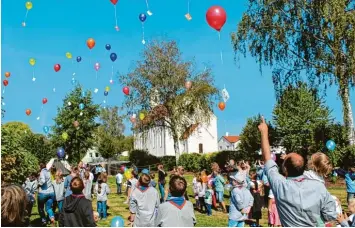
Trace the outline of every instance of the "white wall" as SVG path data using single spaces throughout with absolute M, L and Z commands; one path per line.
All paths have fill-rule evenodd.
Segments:
M 218 143 L 218 151 L 229 150 L 237 150 L 241 142 L 240 140 L 235 143 L 231 143 L 228 141 L 223 137 L 222 136 Z
M 86 153 L 85 156 L 81 159 L 84 163 L 99 162 L 104 160 L 104 158 L 102 158 L 100 154 L 97 150 L 96 148 L 91 148 L 93 149 L 89 149 Z

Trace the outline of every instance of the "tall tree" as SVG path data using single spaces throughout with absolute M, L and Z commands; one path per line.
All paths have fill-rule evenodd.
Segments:
M 351 108 L 349 88 L 355 85 L 355 5 L 353 0 L 334 0 L 320 1 L 298 0 L 282 0 L 278 1 L 272 0 L 249 0 L 249 6 L 238 26 L 237 32 L 232 34 L 232 40 L 235 52 L 245 54 L 248 49 L 252 56 L 256 58 L 261 70 L 263 64 L 274 67 L 273 76 L 275 87 L 281 95 L 283 86 L 299 80 L 302 71 L 314 85 L 319 84 L 328 85 L 337 84 L 343 107 L 343 120 L 348 133 L 348 140 L 351 145 L 355 144 L 354 122 Z
M 125 107 L 134 114 L 144 110 L 147 114 L 144 120 L 136 125 L 136 130 L 144 132 L 153 127 L 161 126 L 168 129 L 174 141 L 174 147 L 177 161 L 180 155 L 179 148 L 179 140 L 184 131 L 193 124 L 200 123 L 208 123 L 213 112 L 214 102 L 219 90 L 214 86 L 211 70 L 207 69 L 202 72 L 195 72 L 193 61 L 184 61 L 176 42 L 159 42 L 155 41 L 149 45 L 144 51 L 142 55 L 142 59 L 137 61 L 135 69 L 120 78 L 122 84 L 129 87 L 131 91 L 130 95 L 125 98 Z M 191 89 L 185 89 L 185 84 L 188 80 L 192 83 Z
M 23 136 L 22 145 L 28 151 L 33 154 L 37 158 L 39 162 L 47 163 L 50 159 L 56 156 L 56 151 L 54 147 L 52 145 L 49 139 L 45 136 L 41 134 L 35 134 L 31 132 L 29 132 Z
M 108 107 L 100 109 L 100 120 L 101 122 L 98 128 L 97 139 L 97 146 L 98 150 L 103 158 L 108 159 L 109 162 L 108 167 L 108 172 L 110 175 L 110 159 L 119 153 L 122 152 L 122 148 L 120 148 L 120 141 L 124 139 L 123 131 L 125 127 L 123 123 L 123 119 L 118 113 L 119 110 L 117 106 L 113 107 Z
M 62 107 L 58 107 L 58 115 L 54 118 L 55 124 L 52 128 L 52 133 L 50 134 L 51 140 L 55 147 L 63 147 L 67 155 L 69 155 L 69 160 L 77 163 L 94 144 L 94 134 L 98 126 L 95 120 L 99 113 L 99 105 L 93 104 L 91 93 L 89 90 L 84 95 L 81 86 L 77 86 L 64 98 Z M 66 140 L 62 137 L 63 133 L 67 133 L 68 137 Z M 79 104 L 84 104 L 83 109 L 80 109 Z M 76 128 L 75 124 L 75 120 L 79 124 Z
M 278 134 L 281 144 L 285 147 L 288 152 L 298 152 L 305 156 L 309 155 L 324 148 L 325 141 L 329 139 L 326 135 L 323 139 L 319 137 L 319 132 L 327 128 L 333 123 L 330 115 L 330 111 L 325 104 L 324 100 L 319 97 L 317 90 L 311 88 L 304 83 L 298 83 L 297 87 L 290 85 L 286 89 L 281 95 L 279 102 L 275 106 L 273 113 L 273 117 L 274 125 Z

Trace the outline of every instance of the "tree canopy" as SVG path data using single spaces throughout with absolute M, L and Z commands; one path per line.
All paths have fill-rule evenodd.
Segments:
M 53 143 L 56 147 L 63 147 L 67 155 L 69 155 L 68 159 L 69 161 L 78 162 L 93 145 L 94 147 L 94 134 L 98 126 L 95 120 L 99 113 L 99 105 L 93 104 L 90 90 L 85 92 L 84 92 L 80 85 L 72 90 L 63 100 L 63 106 L 58 108 L 57 116 L 54 118 L 55 124 L 52 128 L 52 132 L 50 136 Z M 63 133 L 67 133 L 68 136 L 66 140 L 63 137 Z M 78 106 L 81 104 L 85 105 L 82 109 Z M 76 120 L 78 124 L 76 128 L 75 123 Z
M 173 138 L 176 157 L 178 160 L 179 152 L 179 140 L 184 131 L 192 124 L 209 122 L 213 111 L 214 101 L 218 94 L 218 89 L 214 86 L 213 81 L 212 73 L 210 69 L 199 72 L 195 69 L 194 62 L 183 60 L 182 55 L 175 41 L 170 42 L 166 41 L 161 42 L 156 41 L 149 44 L 142 54 L 142 58 L 136 62 L 135 67 L 132 71 L 127 74 L 120 77 L 121 84 L 127 86 L 131 89 L 130 95 L 126 97 L 124 106 L 129 112 L 138 114 L 143 111 L 147 113 L 145 119 L 137 124 L 135 129 L 141 132 L 156 126 L 164 126 L 169 130 Z M 185 88 L 185 83 L 189 81 L 193 84 L 189 90 Z
M 238 26 L 237 32 L 232 34 L 232 42 L 236 53 L 241 53 L 245 55 L 248 50 L 260 65 L 260 70 L 264 64 L 273 67 L 273 78 L 277 95 L 281 94 L 283 89 L 289 84 L 299 81 L 304 71 L 308 79 L 313 85 L 326 85 L 338 84 L 338 92 L 342 100 L 344 124 L 348 131 L 348 140 L 350 144 L 355 144 L 354 126 L 350 100 L 349 87 L 355 85 L 355 5 L 353 1 L 345 0 L 312 1 L 306 0 L 284 0 L 280 1 L 270 0 L 249 0 L 248 8 Z

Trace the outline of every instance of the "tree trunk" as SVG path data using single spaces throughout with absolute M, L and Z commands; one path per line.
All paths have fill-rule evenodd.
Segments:
M 343 111 L 343 118 L 344 124 L 346 128 L 347 132 L 348 141 L 350 145 L 355 145 L 355 138 L 354 125 L 354 121 L 352 111 L 352 107 L 350 101 L 349 87 L 346 83 L 346 85 L 342 85 L 342 83 L 340 83 L 339 88 L 342 101 Z
M 110 175 L 111 175 L 111 169 L 110 171 L 111 165 L 111 158 L 109 158 L 108 161 L 107 174 Z
M 179 146 L 179 142 L 178 137 L 176 133 L 173 133 L 174 147 L 175 154 L 176 160 L 176 166 L 178 166 L 178 162 L 180 155 Z

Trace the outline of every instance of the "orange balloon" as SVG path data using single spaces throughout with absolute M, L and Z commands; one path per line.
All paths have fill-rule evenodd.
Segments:
M 92 49 L 95 45 L 95 40 L 91 38 L 90 37 L 87 41 L 87 46 L 90 48 L 88 49 Z
M 218 106 L 221 111 L 223 111 L 224 110 L 226 106 L 224 102 L 219 102 Z
M 9 72 L 5 72 L 5 77 L 8 77 L 6 78 L 10 77 L 11 73 Z
M 31 110 L 30 109 L 26 109 L 26 115 L 29 115 L 27 116 L 31 115 Z

